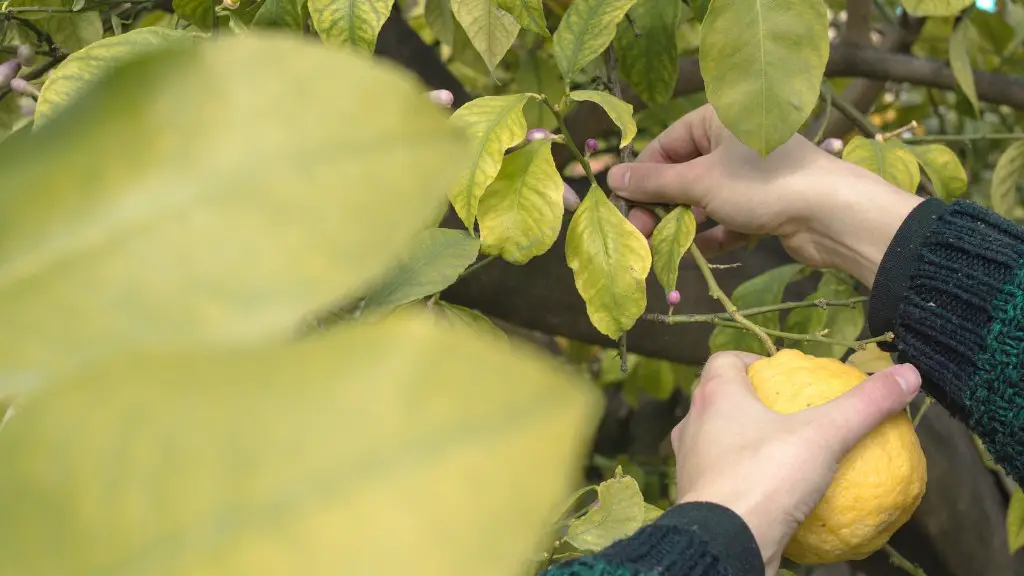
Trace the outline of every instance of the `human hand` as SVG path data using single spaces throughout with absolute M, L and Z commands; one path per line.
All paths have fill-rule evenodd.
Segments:
M 709 217 L 720 224 L 698 235 L 696 241 L 700 249 L 710 255 L 744 244 L 749 234 L 778 235 L 790 256 L 810 266 L 843 269 L 870 287 L 884 252 L 899 226 L 920 199 L 897 188 L 873 173 L 829 155 L 798 134 L 765 158 L 744 145 L 722 125 L 710 103 L 682 117 L 648 145 L 634 163 L 615 165 L 607 175 L 610 189 L 627 200 L 648 203 L 687 204 L 693 207 L 699 223 Z M 651 212 L 634 207 L 628 217 L 646 236 L 652 232 L 657 219 Z
M 712 355 L 702 370 L 700 382 L 693 393 L 688 414 L 672 432 L 671 439 L 677 462 L 677 493 L 679 502 L 712 502 L 728 507 L 744 519 L 758 543 L 768 576 L 775 574 L 788 541 L 827 491 L 841 458 L 865 435 L 906 406 L 921 387 L 920 375 L 911 365 L 899 365 L 877 373 L 835 400 L 797 413 L 783 415 L 770 410 L 758 399 L 746 374 L 748 366 L 762 357 L 749 353 L 723 352 Z

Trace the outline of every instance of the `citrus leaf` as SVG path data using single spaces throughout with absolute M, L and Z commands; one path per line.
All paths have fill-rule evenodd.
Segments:
M 827 330 L 826 336 L 833 339 L 851 341 L 856 340 L 864 328 L 865 318 L 862 306 L 858 304 L 853 307 L 831 307 L 823 309 L 817 307 L 799 308 L 791 311 L 786 320 L 786 332 L 808 334 Z M 833 273 L 824 273 L 815 292 L 808 296 L 804 301 L 829 300 L 846 300 L 859 296 L 854 287 Z M 797 342 L 795 347 L 807 354 L 819 357 L 839 358 L 847 352 L 848 347 L 818 342 Z
M 262 4 L 255 15 L 252 23 L 254 27 L 277 27 L 297 31 L 303 31 L 304 12 L 307 8 L 305 0 L 263 0 Z
M 956 25 L 949 41 L 949 63 L 958 85 L 971 103 L 976 113 L 980 112 L 980 105 L 976 90 L 969 52 L 969 38 L 972 31 L 970 20 L 965 19 Z
M 414 239 L 412 245 L 402 258 L 372 290 L 368 292 L 363 307 L 364 314 L 376 310 L 388 310 L 440 292 L 455 282 L 463 271 L 476 260 L 479 250 L 479 241 L 464 231 L 438 228 L 433 228 L 420 232 Z
M 967 188 L 967 175 L 956 153 L 944 145 L 938 144 L 929 144 L 925 145 L 912 145 L 907 147 L 925 170 L 933 184 L 937 195 L 944 200 L 949 202 L 963 194 Z
M 632 406 L 637 406 L 641 392 L 656 400 L 667 400 L 675 390 L 675 371 L 672 363 L 666 360 L 644 357 L 639 357 L 635 367 L 629 373 L 623 386 L 622 393 L 625 400 Z
M 441 321 L 448 324 L 461 325 L 483 336 L 507 341 L 507 336 L 499 329 L 485 316 L 477 311 L 461 306 L 442 301 L 437 301 L 432 309 Z
M 571 220 L 566 237 L 566 260 L 574 275 L 575 284 L 586 304 L 588 316 L 598 331 L 615 340 L 631 327 L 646 308 L 646 280 L 651 264 L 651 253 L 645 238 L 618 210 L 597 186 L 593 186 L 589 191 Z
M 764 156 L 790 139 L 807 118 L 817 101 L 829 51 L 828 18 L 824 3 L 819 0 L 780 0 L 773 2 L 758 0 L 738 0 L 734 2 L 711 2 L 701 28 L 699 61 L 708 99 L 724 124 L 740 141 Z
M 618 69 L 644 102 L 650 105 L 667 102 L 673 95 L 678 77 L 678 52 L 676 39 L 678 26 L 683 4 L 675 0 L 639 0 L 629 12 L 633 25 L 626 21 L 620 22 L 614 41 L 615 53 L 618 58 Z
M 451 47 L 454 43 L 455 29 L 455 24 L 454 17 L 449 0 L 426 0 L 424 7 L 424 17 L 429 27 L 440 41 L 447 46 Z
M 524 50 L 519 59 L 519 67 L 515 75 L 514 84 L 516 91 L 533 93 L 545 96 L 552 102 L 558 102 L 563 95 L 564 89 L 560 73 L 552 58 L 546 51 L 536 50 Z M 525 104 L 524 113 L 528 127 L 536 128 L 554 129 L 557 125 L 557 121 L 545 104 L 538 100 L 530 100 Z
M 880 176 L 892 184 L 908 192 L 915 192 L 920 182 L 920 171 L 917 158 L 901 143 L 897 141 L 880 141 L 855 135 L 845 147 L 842 156 L 843 160 L 855 164 Z
M 98 12 L 90 11 L 81 13 L 65 14 L 54 14 L 39 21 L 38 25 L 44 30 L 48 32 L 64 53 L 69 53 L 79 50 L 96 42 L 103 38 L 103 24 Z
M 803 275 L 806 271 L 802 265 L 793 263 L 785 265 L 769 270 L 742 283 L 736 288 L 731 296 L 732 302 L 740 309 L 778 304 L 780 303 L 786 286 Z M 754 353 L 763 353 L 765 347 L 758 337 L 745 330 L 726 327 L 715 327 L 709 339 L 709 348 L 712 353 L 727 350 L 747 351 Z M 751 321 L 763 327 L 777 330 L 779 326 L 779 312 L 771 312 L 750 317 Z
M 621 131 L 620 148 L 627 146 L 637 134 L 637 127 L 633 117 L 633 106 L 608 93 L 594 90 L 577 90 L 569 93 L 569 98 L 576 101 L 589 101 L 600 105 Z
M 864 350 L 856 351 L 847 359 L 846 363 L 854 366 L 867 374 L 871 374 L 881 371 L 894 365 L 894 363 L 890 354 L 881 350 L 876 344 L 872 343 L 867 345 Z
M 211 31 L 214 14 L 213 5 L 210 0 L 172 0 L 172 7 L 175 15 L 203 31 Z
M 151 55 L 110 72 L 103 81 L 23 143 L 0 158 L 0 231 L 0 326 L 0 372 L 32 382 L 85 361 L 138 348 L 252 342 L 291 336 L 304 317 L 338 299 L 350 298 L 382 274 L 444 202 L 444 193 L 463 167 L 464 139 L 422 95 L 422 86 L 406 74 L 380 67 L 366 58 L 312 44 L 300 38 L 249 34 Z M 132 170 L 125 170 L 121 154 L 81 154 L 83 150 L 132 150 Z M 307 88 L 303 106 L 283 106 L 297 85 Z M 339 84 L 322 71 L 329 70 L 353 82 Z M 53 170 L 54 157 L 61 158 L 61 170 Z
M 973 0 L 902 0 L 902 5 L 910 15 L 920 17 L 931 17 L 954 16 L 958 14 L 966 8 L 974 3 Z
M 663 512 L 663 510 L 649 503 L 645 503 L 644 508 L 644 517 L 642 525 L 647 525 L 655 521 Z
M 454 16 L 465 31 L 470 41 L 482 58 L 489 70 L 493 72 L 519 34 L 520 26 L 512 15 L 499 8 L 496 0 L 450 0 Z
M 607 48 L 614 38 L 618 24 L 637 0 L 574 0 L 567 9 L 553 37 L 553 52 L 566 86 L 578 72 Z
M 551 154 L 551 140 L 545 139 L 533 142 L 505 158 L 497 177 L 487 189 L 480 201 L 478 215 L 482 248 L 485 253 L 499 255 L 512 264 L 524 264 L 532 258 L 548 251 L 556 240 L 561 229 L 563 209 L 562 196 L 564 185 Z
M 1009 146 L 998 159 L 993 172 L 990 196 L 990 202 L 993 210 L 1005 217 L 1010 217 L 1018 205 L 1018 184 L 1024 180 L 1024 140 L 1020 140 Z
M 653 259 L 653 267 L 656 276 L 666 293 L 676 290 L 677 279 L 680 260 L 690 247 L 696 234 L 696 221 L 691 209 L 685 206 L 677 206 L 665 218 L 661 220 L 654 230 L 650 242 Z
M 620 469 L 615 477 L 599 484 L 597 502 L 584 516 L 576 520 L 569 526 L 566 536 L 566 541 L 581 550 L 599 550 L 633 534 L 642 526 L 645 516 L 645 502 L 636 480 L 629 476 L 623 476 Z
M 322 40 L 328 45 L 341 46 L 355 46 L 370 54 L 374 52 L 378 35 L 380 30 L 391 11 L 394 0 L 308 0 L 308 7 L 313 25 Z
M 333 572 L 341 565 L 351 574 L 518 574 L 551 516 L 577 483 L 588 441 L 600 413 L 600 398 L 584 379 L 529 350 L 500 345 L 457 326 L 444 326 L 421 313 L 373 325 L 349 325 L 299 343 L 128 358 L 93 368 L 33 399 L 0 433 L 0 456 L 6 464 L 0 483 L 3 568 L 17 574 L 103 573 L 115 565 L 127 573 L 288 575 Z M 437 362 L 459 350 L 458 362 Z M 416 498 L 396 500 L 395 494 L 416 494 Z M 59 545 L 61 554 L 43 553 Z
M 451 121 L 469 135 L 471 144 L 470 165 L 449 193 L 451 203 L 467 228 L 472 231 L 475 222 L 480 198 L 499 173 L 505 151 L 525 138 L 527 128 L 523 112 L 523 105 L 530 96 L 526 94 L 514 94 L 505 96 L 492 96 L 477 98 L 458 109 L 451 117 Z
M 694 17 L 697 23 L 702 23 L 706 16 L 710 4 L 710 0 L 692 0 L 691 5 Z
M 110 71 L 135 59 L 164 49 L 178 47 L 184 48 L 192 44 L 196 36 L 193 32 L 154 27 L 131 30 L 121 35 L 105 38 L 71 55 L 50 74 L 42 88 L 36 107 L 34 128 L 37 129 L 48 122 L 52 117 L 95 85 Z
M 496 0 L 497 6 L 514 17 L 517 22 L 524 28 L 540 34 L 546 37 L 551 35 L 547 28 L 544 12 L 543 0 Z
M 1019 549 L 1024 548 L 1024 493 L 1019 486 L 1011 497 L 1007 512 L 1007 518 L 1006 522 L 1009 547 L 1009 551 L 1011 555 L 1015 554 Z

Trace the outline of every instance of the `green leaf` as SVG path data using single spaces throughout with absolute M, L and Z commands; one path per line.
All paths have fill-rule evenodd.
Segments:
M 637 127 L 633 117 L 633 106 L 608 93 L 594 90 L 577 90 L 569 93 L 569 98 L 576 101 L 589 101 L 600 105 L 621 131 L 620 148 L 627 146 L 637 134 Z
M 633 25 L 626 21 L 620 22 L 614 41 L 615 53 L 618 58 L 618 69 L 644 102 L 650 105 L 667 102 L 673 95 L 678 77 L 678 52 L 676 39 L 678 26 L 683 4 L 676 0 L 639 0 L 629 12 Z
M 967 188 L 967 175 L 956 153 L 944 145 L 938 144 L 930 144 L 926 145 L 912 145 L 907 147 L 925 170 L 935 189 L 937 196 L 949 202 L 963 194 Z
M 958 23 L 955 27 L 949 43 L 949 62 L 958 85 L 971 103 L 976 113 L 980 112 L 980 105 L 976 90 L 969 52 L 969 36 L 972 32 L 972 26 L 970 20 L 965 19 Z
M 172 0 L 172 5 L 175 15 L 203 31 L 210 31 L 212 27 L 212 22 L 214 15 L 213 6 L 211 0 Z
M 1024 493 L 1019 486 L 1011 497 L 1007 512 L 1007 518 L 1006 522 L 1009 547 L 1009 553 L 1012 555 L 1022 548 L 1024 548 Z
M 793 263 L 774 268 L 744 282 L 737 287 L 731 296 L 732 301 L 739 309 L 780 304 L 786 286 L 806 273 L 802 265 Z M 709 348 L 712 353 L 727 350 L 734 350 L 763 353 L 764 345 L 756 336 L 746 330 L 724 327 L 715 327 L 709 339 Z M 763 327 L 777 330 L 779 326 L 779 312 L 772 312 L 749 317 L 751 321 Z
M 254 27 L 265 27 L 269 28 L 276 27 L 297 31 L 302 31 L 306 4 L 306 0 L 263 0 L 262 4 L 255 15 L 252 23 Z
M 455 29 L 456 25 L 449 0 L 426 0 L 424 7 L 424 16 L 428 25 L 433 32 L 442 43 L 450 47 L 454 45 Z
M 340 565 L 350 574 L 518 574 L 551 516 L 576 484 L 601 407 L 595 388 L 568 369 L 525 348 L 510 349 L 453 325 L 445 327 L 421 313 L 379 324 L 343 327 L 298 343 L 131 357 L 91 369 L 35 398 L 0 432 L 0 456 L 6 467 L 0 479 L 0 554 L 10 574 L 100 574 L 114 567 L 127 573 L 291 575 L 336 572 Z M 396 525 L 412 531 L 409 538 L 396 534 Z M 459 351 L 459 361 L 443 362 L 454 351 Z M 405 116 L 399 107 L 380 110 Z M 395 553 L 396 536 L 402 540 L 401 553 Z
M 854 307 L 832 307 L 825 309 L 816 307 L 793 309 L 786 318 L 786 332 L 807 334 L 827 331 L 826 336 L 833 339 L 851 341 L 856 340 L 864 328 L 865 318 L 863 308 L 859 304 Z M 860 296 L 850 283 L 836 274 L 826 272 L 822 277 L 815 292 L 808 296 L 804 301 L 829 300 L 845 300 Z M 795 346 L 807 354 L 820 357 L 840 358 L 848 351 L 847 347 L 817 342 L 800 342 Z
M 168 48 L 184 48 L 191 46 L 196 36 L 193 32 L 152 27 L 133 30 L 121 35 L 103 39 L 76 53 L 72 54 L 51 73 L 42 88 L 35 112 L 35 125 L 37 129 L 95 85 L 112 70 L 136 59 Z
M 524 28 L 540 34 L 545 37 L 550 36 L 546 23 L 546 19 L 544 13 L 543 0 L 496 0 L 497 6 L 514 17 L 517 22 Z
M 671 362 L 657 358 L 640 357 L 634 369 L 629 372 L 622 390 L 625 399 L 631 406 L 637 406 L 641 392 L 656 400 L 667 400 L 675 390 L 675 369 Z
M 103 38 L 103 23 L 97 11 L 68 14 L 55 14 L 38 21 L 38 25 L 44 30 L 48 32 L 65 53 L 77 51 Z
M 437 301 L 432 310 L 443 323 L 454 325 L 460 325 L 483 336 L 507 341 L 507 336 L 499 329 L 485 316 L 477 311 L 461 306 L 442 301 Z
M 737 0 L 733 2 L 711 2 L 701 29 L 699 59 L 708 99 L 724 125 L 742 142 L 764 156 L 789 140 L 805 121 L 816 104 L 829 51 L 828 18 L 824 3 L 819 0 L 780 0 L 773 2 L 758 0 Z
M 465 231 L 437 228 L 432 228 L 419 233 L 408 250 L 401 259 L 367 295 L 363 307 L 364 314 L 373 311 L 389 310 L 442 291 L 456 281 L 461 273 L 476 260 L 479 250 L 479 242 Z
M 618 474 L 613 478 L 601 483 L 597 489 L 598 493 L 596 505 L 569 526 L 566 536 L 567 541 L 580 550 L 599 550 L 631 535 L 642 526 L 645 516 L 645 503 L 637 482 L 631 477 Z
M 552 102 L 557 102 L 563 97 L 564 89 L 560 73 L 552 58 L 546 51 L 533 49 L 522 51 L 519 60 L 519 64 L 514 81 L 515 91 L 533 93 L 545 96 Z M 528 127 L 554 129 L 557 125 L 557 121 L 545 104 L 538 100 L 530 100 L 525 105 L 524 112 Z
M 679 265 L 680 261 L 693 242 L 696 232 L 696 221 L 691 209 L 685 206 L 678 206 L 659 222 L 651 237 L 650 243 L 653 259 L 653 267 L 656 276 L 666 293 L 676 290 Z
M 702 23 L 706 16 L 710 5 L 710 0 L 692 0 L 691 7 L 695 19 L 698 23 Z
M 574 274 L 575 284 L 586 304 L 588 315 L 592 323 L 599 331 L 612 339 L 616 339 L 631 328 L 646 306 L 646 280 L 651 264 L 651 254 L 646 238 L 624 217 L 597 186 L 590 189 L 571 220 L 566 237 L 566 261 Z
M 322 40 L 328 45 L 341 46 L 354 46 L 372 54 L 375 48 L 378 34 L 391 11 L 394 0 L 308 0 L 308 7 L 313 25 Z
M 843 160 L 853 163 L 874 173 L 896 186 L 911 193 L 915 192 L 920 182 L 920 171 L 917 158 L 901 142 L 889 140 L 880 142 L 876 140 L 855 135 L 845 147 L 842 156 Z
M 482 250 L 487 254 L 496 254 L 512 264 L 524 264 L 534 257 L 547 252 L 556 240 L 561 229 L 563 209 L 562 200 L 564 185 L 551 154 L 551 140 L 543 139 L 531 143 L 506 157 L 496 178 L 486 190 L 479 203 L 479 221 Z
M 525 138 L 527 128 L 523 112 L 523 105 L 531 95 L 525 94 L 515 94 L 504 96 L 488 96 L 475 99 L 458 109 L 450 118 L 453 123 L 467 133 L 471 142 L 470 165 L 449 193 L 451 203 L 467 228 L 473 230 L 480 198 L 499 173 L 505 151 Z
M 958 14 L 967 7 L 973 4 L 973 0 L 902 0 L 902 5 L 910 15 L 920 17 L 931 17 L 954 16 Z
M 569 6 L 553 37 L 553 53 L 566 85 L 587 64 L 602 53 L 613 40 L 618 24 L 637 0 L 574 0 Z
M 19 375 L 29 383 L 42 381 L 48 374 L 135 348 L 147 349 L 262 341 L 290 337 L 305 317 L 337 300 L 352 297 L 386 270 L 444 202 L 444 194 L 462 168 L 466 150 L 463 138 L 424 97 L 418 80 L 358 56 L 320 46 L 297 37 L 248 34 L 151 55 L 117 69 L 18 148 L 0 158 L 0 326 L 0 372 Z M 302 106 L 284 106 L 298 85 L 306 91 Z M 131 150 L 131 170 L 126 169 L 122 152 Z M 339 84 L 325 69 L 349 80 Z M 61 158 L 61 170 L 53 170 L 53 158 Z M 115 152 L 83 154 L 85 150 Z
M 607 386 L 624 381 L 636 366 L 641 358 L 635 354 L 627 353 L 627 371 L 624 373 L 621 368 L 621 360 L 617 349 L 606 349 L 601 354 L 600 364 L 598 368 L 598 374 L 597 381 L 600 386 Z
M 997 161 L 993 174 L 990 196 L 990 203 L 994 211 L 1008 218 L 1015 212 L 1018 205 L 1018 184 L 1024 181 L 1024 139 L 1015 142 L 1006 149 Z
M 465 31 L 472 44 L 483 59 L 488 68 L 492 73 L 509 49 L 520 31 L 520 25 L 512 15 L 498 7 L 497 0 L 450 0 L 454 16 Z
M 644 508 L 644 518 L 641 525 L 647 525 L 655 521 L 663 512 L 663 510 L 649 503 L 645 503 Z

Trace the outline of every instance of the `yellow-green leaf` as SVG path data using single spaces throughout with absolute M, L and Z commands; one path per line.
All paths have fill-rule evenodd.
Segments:
M 642 526 L 645 516 L 645 501 L 636 480 L 629 476 L 621 475 L 621 467 L 617 472 L 616 476 L 600 484 L 597 489 L 598 494 L 596 503 L 584 516 L 576 520 L 569 526 L 566 536 L 566 541 L 581 550 L 599 550 L 633 534 Z
M 0 372 L 18 375 L 26 385 L 43 380 L 47 371 L 58 371 L 133 348 L 158 348 L 262 341 L 290 337 L 303 318 L 337 299 L 347 299 L 381 275 L 430 221 L 462 167 L 467 150 L 463 138 L 423 96 L 421 84 L 407 75 L 361 57 L 288 36 L 247 34 L 147 56 L 118 69 L 19 146 L 0 158 L 0 305 Z M 297 86 L 305 87 L 303 106 L 284 106 Z M 125 168 L 123 151 L 131 151 L 131 170 Z M 53 170 L 52 158 L 61 158 L 61 170 Z
M 804 275 L 806 270 L 799 264 L 788 264 L 770 270 L 740 284 L 731 295 L 732 301 L 739 309 L 780 304 L 786 285 Z M 736 350 L 764 354 L 764 346 L 757 336 L 745 330 L 725 327 L 715 327 L 709 339 L 709 347 L 712 353 L 727 350 Z M 748 317 L 752 322 L 769 329 L 779 329 L 779 312 L 771 312 Z
M 463 271 L 476 260 L 479 250 L 479 241 L 464 231 L 438 228 L 432 228 L 419 233 L 414 239 L 410 248 L 402 255 L 401 259 L 373 289 L 368 292 L 362 307 L 364 314 L 377 310 L 388 310 L 440 292 L 455 282 Z
M 308 0 L 308 7 L 313 25 L 322 40 L 329 45 L 342 46 L 348 45 L 356 47 L 373 54 L 379 32 L 391 11 L 394 0 Z
M 496 0 L 450 0 L 454 16 L 465 31 L 472 44 L 480 55 L 487 66 L 492 72 L 505 55 L 519 33 L 520 25 L 513 16 L 499 7 Z
M 786 332 L 808 334 L 827 331 L 825 335 L 831 339 L 850 341 L 856 340 L 863 330 L 865 322 L 864 312 L 860 304 L 850 307 L 831 307 L 825 308 L 813 307 L 793 309 L 788 315 L 786 321 Z M 804 301 L 831 300 L 845 300 L 855 298 L 859 295 L 850 283 L 833 273 L 826 272 L 822 277 L 815 292 L 808 296 Z M 820 357 L 839 358 L 848 351 L 847 347 L 818 342 L 797 342 L 793 345 L 807 354 Z
M 98 12 L 94 11 L 88 11 L 72 14 L 54 14 L 37 22 L 39 26 L 50 34 L 55 42 L 66 53 L 77 51 L 103 38 L 103 24 Z
M 970 20 L 964 19 L 956 25 L 949 43 L 949 63 L 958 85 L 971 103 L 976 113 L 981 109 L 975 85 L 969 53 L 969 38 L 972 32 L 972 26 Z
M 528 49 L 521 52 L 514 82 L 514 91 L 533 93 L 545 96 L 551 101 L 556 102 L 560 100 L 564 92 L 564 88 L 560 73 L 552 58 L 547 51 Z M 531 100 L 524 106 L 524 112 L 528 126 L 532 128 L 545 128 L 551 130 L 557 126 L 557 122 L 545 103 L 538 100 Z
M 655 274 L 666 293 L 676 290 L 679 265 L 680 261 L 693 242 L 696 232 L 696 221 L 691 209 L 685 206 L 678 206 L 659 222 L 652 235 L 650 243 L 653 259 L 653 266 Z
M 631 328 L 646 306 L 646 279 L 651 266 L 651 253 L 645 238 L 618 210 L 597 186 L 591 188 L 572 218 L 566 235 L 566 260 L 574 274 L 575 284 L 585 303 L 590 320 L 599 331 L 612 339 L 616 339 Z
M 527 129 L 522 107 L 528 98 L 529 94 L 514 94 L 505 96 L 492 96 L 477 98 L 458 109 L 451 117 L 451 121 L 468 135 L 471 143 L 470 164 L 466 170 L 449 193 L 449 198 L 454 208 L 468 229 L 473 230 L 480 198 L 498 174 L 506 150 L 524 139 Z
M 540 34 L 544 36 L 550 36 L 546 23 L 543 4 L 543 0 L 496 0 L 497 6 L 514 17 L 519 24 L 524 28 Z
M 901 143 L 897 141 L 880 141 L 856 135 L 845 147 L 842 156 L 843 160 L 853 163 L 874 173 L 896 186 L 908 192 L 915 192 L 920 182 L 920 171 L 917 158 Z
M 954 16 L 969 6 L 973 4 L 973 0 L 902 0 L 902 4 L 909 14 L 919 17 L 931 17 Z
M 172 5 L 175 15 L 203 31 L 210 31 L 212 27 L 212 21 L 214 16 L 213 3 L 209 0 L 172 0 Z
M 1011 555 L 1015 554 L 1019 549 L 1024 548 L 1024 493 L 1019 486 L 1011 497 L 1007 512 L 1007 535 L 1009 546 L 1009 551 Z
M 682 3 L 675 0 L 639 0 L 629 12 L 633 25 L 626 21 L 620 22 L 614 42 L 615 53 L 618 58 L 618 69 L 644 102 L 650 105 L 667 102 L 673 95 L 678 77 L 677 29 L 682 10 Z
M 892 358 L 890 354 L 881 350 L 876 344 L 872 343 L 867 345 L 864 350 L 854 352 L 845 362 L 856 367 L 867 374 L 871 374 L 881 371 L 894 365 Z
M 424 16 L 427 23 L 431 30 L 442 43 L 450 47 L 454 45 L 455 29 L 455 23 L 451 5 L 449 0 L 425 0 L 424 11 Z
M 912 145 L 907 147 L 924 169 L 932 182 L 936 193 L 939 197 L 948 202 L 962 195 L 967 190 L 967 175 L 956 153 L 946 146 L 939 144 L 929 144 L 925 145 Z
M 339 573 L 449 576 L 457 574 L 517 575 L 558 506 L 576 485 L 601 404 L 593 388 L 570 370 L 521 347 L 513 349 L 419 314 L 379 324 L 343 327 L 300 343 L 127 358 L 92 369 L 34 399 L 0 432 L 0 457 L 6 466 L 0 478 L 0 553 L 9 574 L 99 574 L 115 568 L 126 573 L 287 575 Z M 459 351 L 459 361 L 443 362 L 454 351 Z
M 137 58 L 162 50 L 172 48 L 184 48 L 190 46 L 196 37 L 193 32 L 155 27 L 133 30 L 121 35 L 109 37 L 99 41 L 78 52 L 72 54 L 51 73 L 43 86 L 36 107 L 34 127 L 37 129 L 96 84 L 110 71 Z
M 600 55 L 613 40 L 618 25 L 628 11 L 637 0 L 574 0 L 569 6 L 553 37 L 553 53 L 566 85 L 570 82 L 575 75 L 592 60 Z
M 495 338 L 506 342 L 508 337 L 485 316 L 477 311 L 461 306 L 442 301 L 437 301 L 432 309 L 442 323 L 465 326 L 466 328 L 486 337 Z
M 569 93 L 569 98 L 576 101 L 589 101 L 600 105 L 621 131 L 620 148 L 627 146 L 637 134 L 637 127 L 633 115 L 633 106 L 606 92 L 591 90 L 576 90 Z
M 663 512 L 663 510 L 649 503 L 645 503 L 644 508 L 644 517 L 642 525 L 646 525 L 651 523 L 655 521 Z
M 1010 217 L 1018 207 L 1018 188 L 1020 183 L 1024 181 L 1024 139 L 1015 142 L 1006 149 L 997 161 L 993 174 L 990 196 L 990 202 L 993 210 L 1005 217 Z
M 262 4 L 255 15 L 252 23 L 254 27 L 277 27 L 297 31 L 302 31 L 303 27 L 304 12 L 306 8 L 306 0 L 263 0 Z
M 561 229 L 563 209 L 562 196 L 564 185 L 551 154 L 551 140 L 543 139 L 531 143 L 506 157 L 497 177 L 487 189 L 480 201 L 478 216 L 482 249 L 485 253 L 498 255 L 512 264 L 524 264 L 532 258 L 548 251 L 556 240 Z
M 701 29 L 699 59 L 708 97 L 723 123 L 738 139 L 764 156 L 789 140 L 805 121 L 816 104 L 829 51 L 828 18 L 824 3 L 819 0 L 780 0 L 773 2 L 758 0 L 737 0 L 733 2 L 711 2 Z

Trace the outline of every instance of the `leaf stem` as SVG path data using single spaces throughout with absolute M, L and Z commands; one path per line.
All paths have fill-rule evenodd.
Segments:
M 909 144 L 919 143 L 936 142 L 961 142 L 984 141 L 1019 140 L 1024 140 L 1024 133 L 1016 132 L 1012 133 L 966 134 L 939 134 L 916 136 L 905 138 L 902 141 Z
M 474 263 L 469 266 L 459 275 L 459 279 L 465 277 L 481 268 L 495 260 L 497 257 L 497 255 L 490 255 L 485 258 Z
M 893 333 L 887 333 L 881 336 L 857 341 L 848 341 L 828 338 L 819 334 L 806 334 L 790 333 L 757 326 L 758 330 L 768 335 L 792 341 L 811 342 L 818 342 L 831 345 L 842 346 L 850 349 L 863 350 L 868 344 L 894 340 Z M 702 322 L 723 327 L 750 330 L 749 326 L 733 321 L 725 320 L 718 318 L 710 318 Z M 648 315 L 644 319 L 651 319 Z
M 889 556 L 891 564 L 902 569 L 913 576 L 928 576 L 922 569 L 905 558 L 890 545 L 886 543 L 883 548 Z
M 833 106 L 833 92 L 823 90 L 819 93 L 819 97 L 825 105 L 825 112 L 818 131 L 814 138 L 813 143 L 816 145 L 820 144 L 823 139 L 825 131 L 829 123 Z
M 921 406 L 912 421 L 914 427 L 916 428 L 920 422 L 925 413 L 935 400 L 930 396 L 926 396 Z
M 882 131 L 872 123 L 867 117 L 851 104 L 847 102 L 837 95 L 829 82 L 826 79 L 821 86 L 821 94 L 826 98 L 831 100 L 832 106 L 855 125 L 862 132 L 867 136 L 873 138 Z
M 592 187 L 599 187 L 595 176 L 588 160 L 585 155 L 581 152 L 572 138 L 565 123 L 564 117 L 560 110 L 560 107 L 555 105 L 545 96 L 541 96 L 541 99 L 552 113 L 556 120 L 562 133 L 565 137 L 564 143 L 570 150 L 576 159 L 582 166 L 590 182 Z
M 744 318 L 773 312 L 812 307 L 824 308 L 833 307 L 853 307 L 868 300 L 868 297 L 856 297 L 851 299 L 841 300 L 822 300 L 787 302 L 779 304 L 748 308 L 738 311 Z M 646 320 L 667 324 L 704 323 L 711 323 L 714 319 L 725 320 L 730 320 L 731 316 L 727 313 L 712 313 L 708 314 L 647 314 L 642 317 Z

